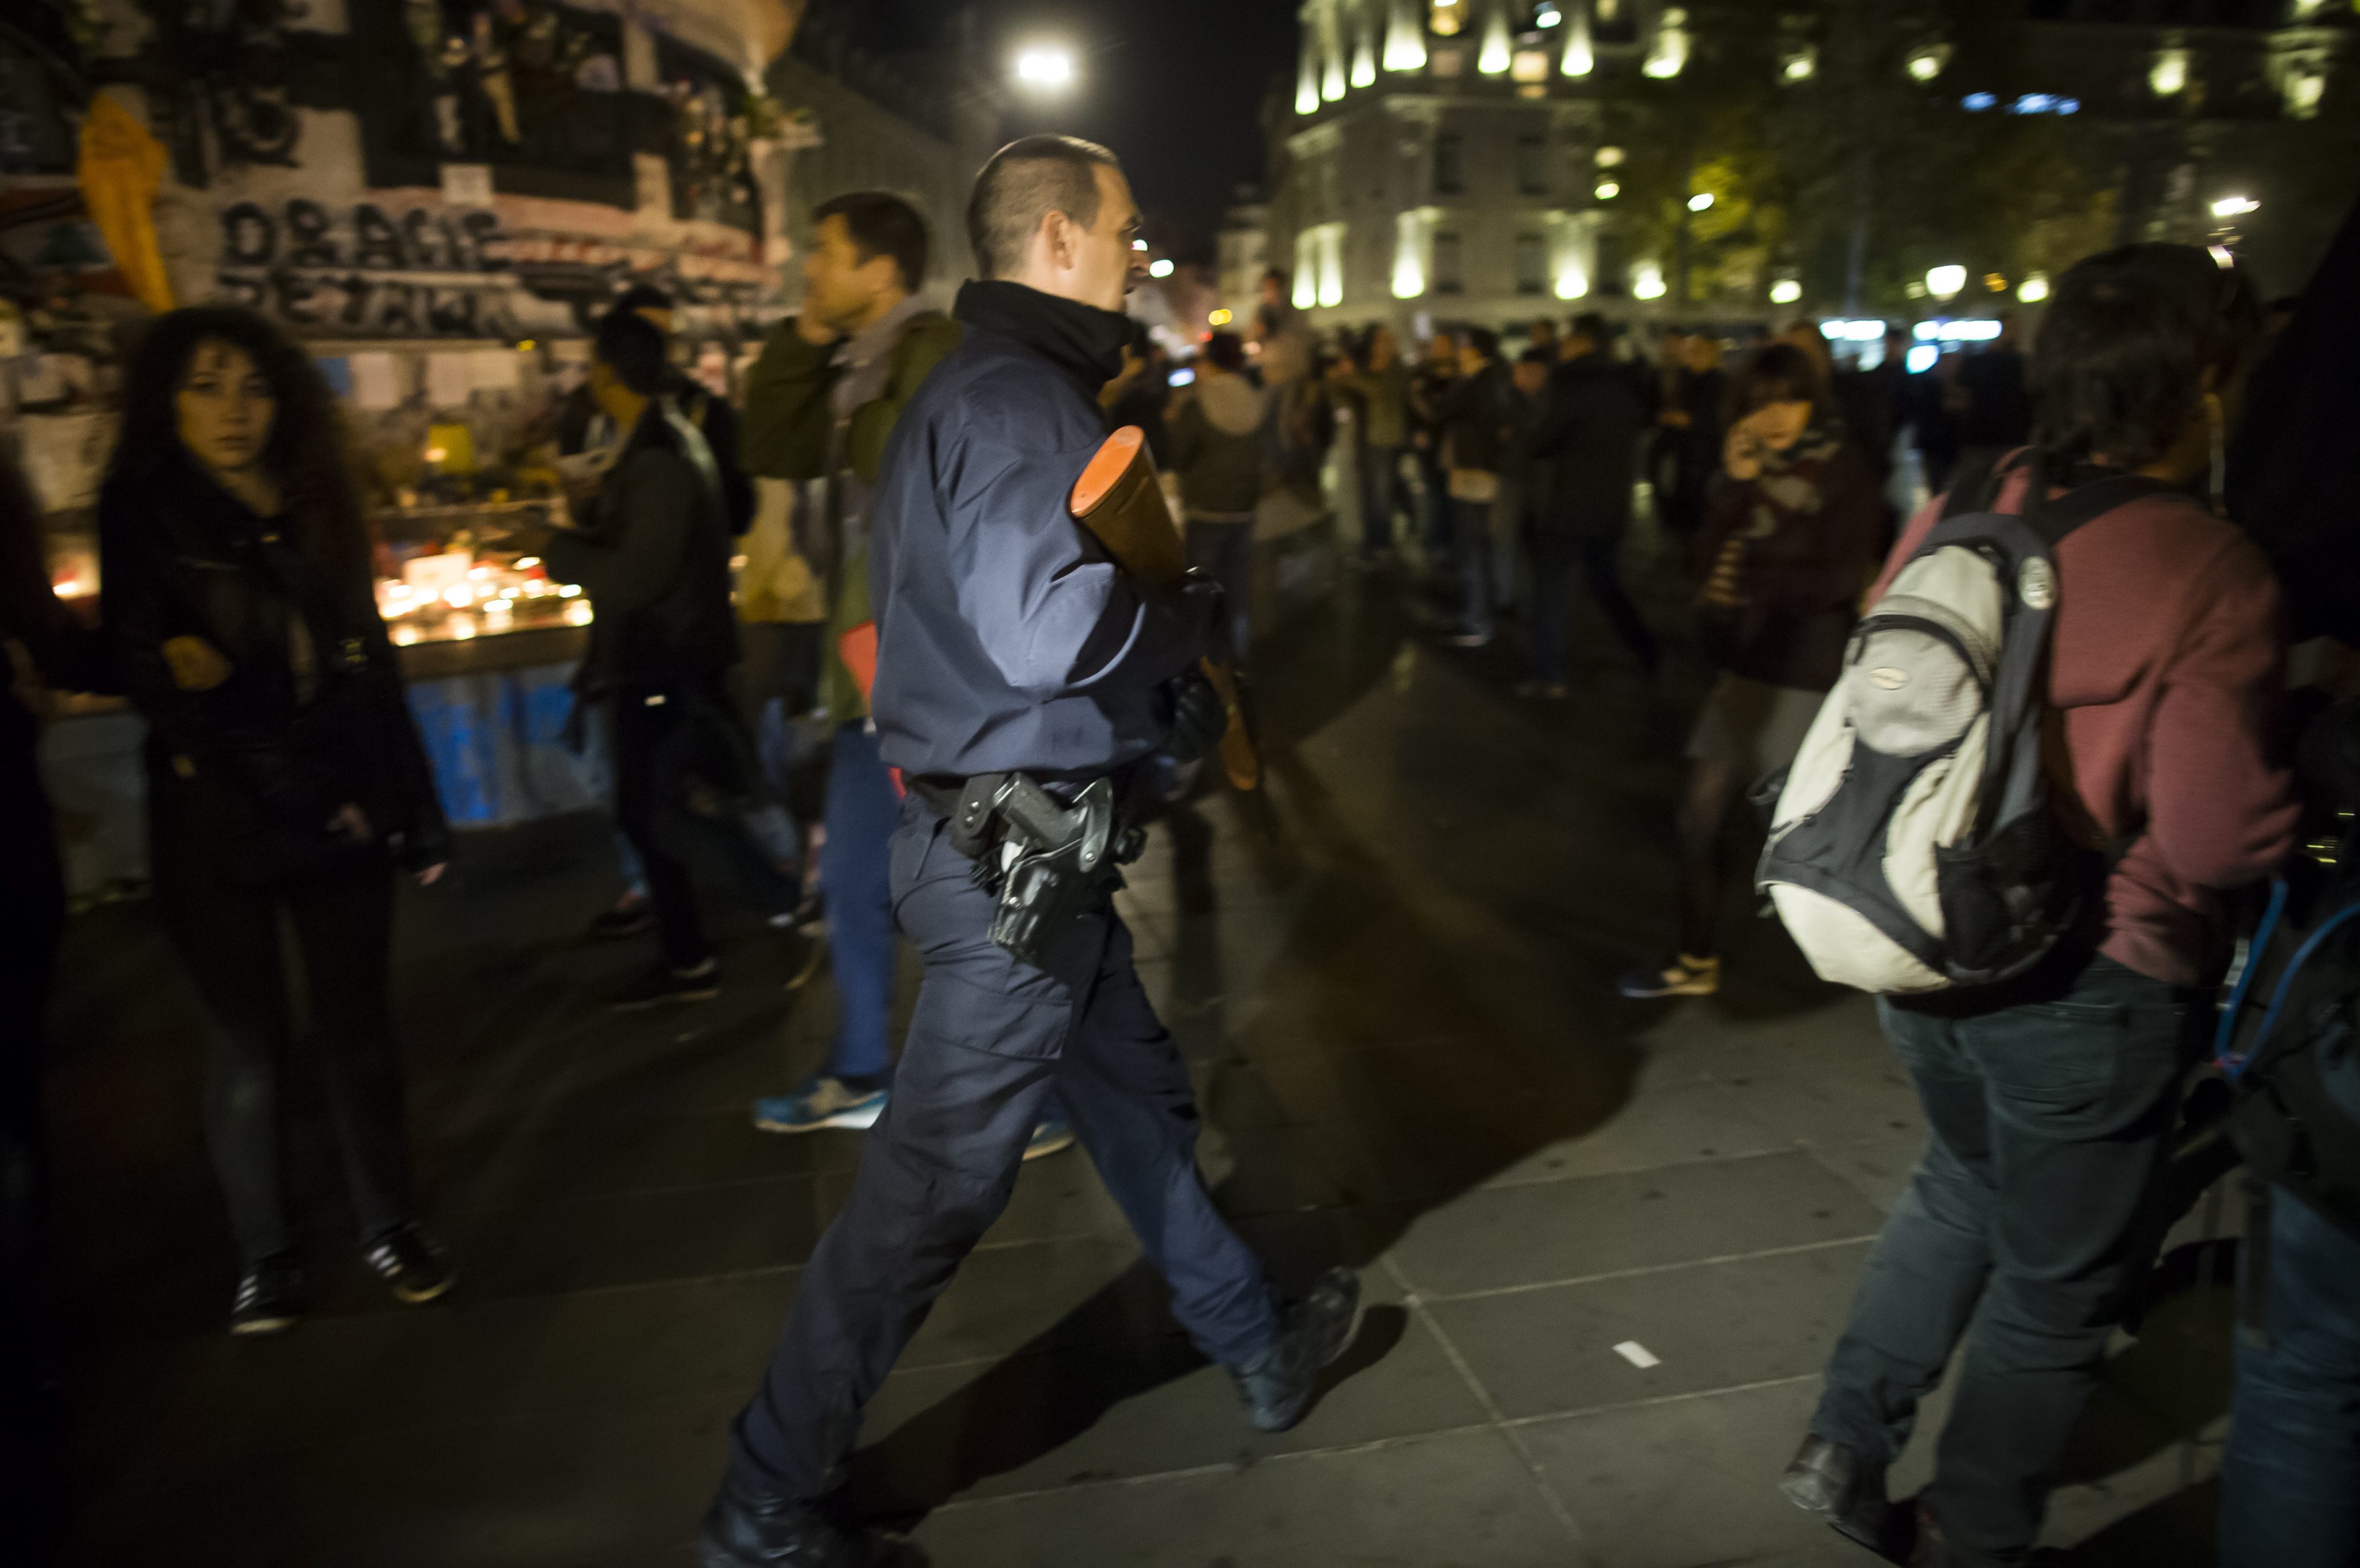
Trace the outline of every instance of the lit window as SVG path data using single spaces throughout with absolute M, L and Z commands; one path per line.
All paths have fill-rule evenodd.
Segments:
M 1426 287 L 1426 223 L 1422 213 L 1405 211 L 1397 216 L 1396 249 L 1392 279 L 1392 292 L 1396 299 L 1413 299 L 1424 294 Z
M 1295 104 L 1295 111 L 1300 115 L 1308 115 L 1317 113 L 1320 103 L 1313 57 L 1307 47 L 1301 59 Z
M 2176 96 L 2185 90 L 2188 82 L 2189 54 L 2185 49 L 2170 49 L 2158 51 L 2151 65 L 2148 80 L 2151 90 L 2158 96 Z
M 1623 162 L 1626 155 L 1623 148 L 1617 146 L 1605 146 L 1598 148 L 1594 155 L 1594 160 L 1600 168 L 1616 168 Z
M 1653 261 L 1640 263 L 1633 270 L 1631 289 L 1633 297 L 1645 301 L 1662 298 L 1667 291 L 1661 267 Z
M 1429 26 L 1432 31 L 1441 37 L 1454 37 L 1461 30 L 1465 23 L 1466 10 L 1464 0 L 1432 0 Z
M 1463 291 L 1463 278 L 1461 273 L 1461 237 L 1454 232 L 1441 232 L 1433 236 L 1432 246 L 1434 291 L 1438 294 L 1457 295 Z
M 1546 292 L 1546 249 L 1543 237 L 1537 234 L 1521 234 L 1514 241 L 1516 291 L 1520 296 L 1540 296 Z
M 1435 138 L 1433 157 L 1433 189 L 1437 195 L 1456 195 L 1464 193 L 1463 138 L 1456 130 L 1438 131 Z
M 1816 75 L 1818 61 L 1818 50 L 1815 45 L 1803 45 L 1794 49 L 1786 57 L 1781 71 L 1782 79 L 1788 82 L 1798 82 L 1809 80 Z
M 1317 303 L 1317 271 L 1319 245 L 1317 232 L 1311 228 L 1297 233 L 1295 246 L 1295 263 L 1291 302 L 1298 309 L 1308 310 Z
M 1950 46 L 1943 42 L 1921 47 L 1911 53 L 1906 63 L 1906 70 L 1913 80 L 1922 83 L 1930 83 L 1941 75 L 1949 62 L 1951 52 Z
M 1520 83 L 1533 83 L 1545 82 L 1549 73 L 1549 57 L 1546 52 L 1538 49 L 1519 50 L 1513 58 L 1511 69 L 1512 79 Z

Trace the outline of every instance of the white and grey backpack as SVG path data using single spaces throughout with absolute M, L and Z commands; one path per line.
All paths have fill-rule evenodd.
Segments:
M 2060 586 L 2052 550 L 2071 529 L 2123 504 L 2171 487 L 2136 475 L 2103 478 L 2016 517 L 1987 510 L 2006 474 L 1970 476 L 1954 487 L 1944 515 L 1851 636 L 1841 677 L 1811 725 L 1780 791 L 1756 881 L 1819 976 L 1876 994 L 1922 993 L 2000 981 L 2023 972 L 2049 950 L 2098 889 L 2103 862 L 2095 850 L 2077 845 L 2054 811 L 2041 755 L 2049 648 Z M 2027 495 L 2047 494 L 2037 466 Z

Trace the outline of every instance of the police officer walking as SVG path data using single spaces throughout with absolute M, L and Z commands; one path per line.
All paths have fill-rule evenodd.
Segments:
M 1118 160 L 1102 147 L 1044 135 L 1001 148 L 978 175 L 967 223 L 984 280 L 965 285 L 954 309 L 967 333 L 909 402 L 887 450 L 874 510 L 870 583 L 881 642 L 871 704 L 884 758 L 911 782 L 890 856 L 897 917 L 927 964 L 892 1097 L 868 1142 L 846 1207 L 817 1247 L 763 1383 L 734 1424 L 731 1465 L 701 1537 L 706 1568 L 834 1568 L 869 1562 L 868 1547 L 825 1506 L 840 1484 L 864 1408 L 965 1257 L 1009 1202 L 1023 1150 L 1053 1088 L 1173 1294 L 1175 1313 L 1202 1352 L 1231 1371 L 1254 1426 L 1281 1432 L 1307 1412 L 1320 1368 L 1342 1354 L 1358 1318 L 1358 1279 L 1336 1269 L 1290 1305 L 1214 1207 L 1194 1161 L 1197 1117 L 1185 1062 L 1150 1006 L 1133 965 L 1131 937 L 1107 900 L 1105 810 L 1148 757 L 1175 743 L 1175 679 L 1196 666 L 1220 604 L 1210 583 L 1156 590 L 1126 576 L 1067 509 L 1072 489 L 1104 437 L 1096 394 L 1120 366 L 1140 215 Z M 1096 830 L 1067 840 L 1056 824 L 1087 818 Z

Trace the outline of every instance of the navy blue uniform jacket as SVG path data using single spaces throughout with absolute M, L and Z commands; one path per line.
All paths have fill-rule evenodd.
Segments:
M 1173 712 L 1164 684 L 1200 657 L 1216 600 L 1201 593 L 1149 592 L 1130 581 L 1068 510 L 1069 492 L 1107 432 L 1095 394 L 1107 377 L 1095 349 L 1106 331 L 1119 352 L 1124 319 L 1003 281 L 967 285 L 956 312 L 969 326 L 961 346 L 941 360 L 904 410 L 885 450 L 875 502 L 871 585 L 880 645 L 872 703 L 883 760 L 911 776 L 945 778 L 1016 769 L 1051 778 L 1100 775 L 1161 748 Z

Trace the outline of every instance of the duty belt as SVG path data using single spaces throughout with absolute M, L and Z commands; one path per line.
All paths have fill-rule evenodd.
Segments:
M 1136 860 L 1144 849 L 1144 833 L 1124 821 L 1114 779 L 1103 777 L 1089 781 L 1065 805 L 1023 772 L 1009 771 L 956 779 L 913 778 L 910 787 L 946 819 L 951 845 L 974 863 L 974 880 L 998 899 L 990 932 L 992 940 L 1025 963 L 1043 968 L 1051 951 L 1070 926 L 1093 912 L 1122 880 L 1119 867 Z

